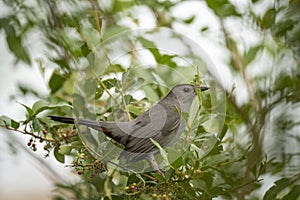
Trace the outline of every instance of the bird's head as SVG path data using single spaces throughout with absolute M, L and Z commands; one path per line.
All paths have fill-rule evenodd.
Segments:
M 173 97 L 174 98 L 181 104 L 181 106 L 189 108 L 193 100 L 196 96 L 196 90 L 199 90 L 204 91 L 209 89 L 209 87 L 203 86 L 196 86 L 188 84 L 179 84 L 172 88 L 171 92 Z

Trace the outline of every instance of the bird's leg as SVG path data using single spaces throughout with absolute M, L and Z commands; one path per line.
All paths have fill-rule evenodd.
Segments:
M 146 159 L 150 165 L 152 169 L 160 174 L 164 177 L 165 177 L 165 175 L 163 171 L 161 170 L 160 169 L 156 161 L 155 160 L 154 156 L 152 155 L 154 154 L 151 154 L 147 156 Z

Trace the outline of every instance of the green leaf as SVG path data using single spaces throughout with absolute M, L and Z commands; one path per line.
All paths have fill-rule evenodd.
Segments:
M 43 126 L 37 118 L 34 118 L 32 123 L 34 131 L 37 131 L 38 132 L 43 130 L 45 128 Z
M 200 179 L 193 179 L 195 180 L 190 180 L 190 185 L 191 183 L 193 187 L 198 188 L 202 190 L 207 191 L 206 182 L 204 180 Z
M 19 122 L 15 121 L 16 120 L 11 119 L 11 127 L 15 129 L 18 129 L 20 125 Z
M 207 188 L 211 188 L 213 184 L 214 180 L 214 174 L 210 172 L 205 172 L 204 174 L 203 172 L 201 179 L 205 181 Z
M 44 100 L 40 100 L 36 102 L 35 102 L 32 107 L 32 112 L 33 110 L 34 115 L 36 115 L 42 111 L 48 108 L 49 106 L 49 102 L 47 102 Z
M 275 181 L 275 185 L 270 188 L 265 194 L 263 198 L 263 200 L 272 200 L 276 199 L 276 196 L 283 190 L 287 187 L 289 186 L 289 182 L 290 182 L 288 178 L 282 178 L 282 179 Z
M 65 69 L 69 70 L 70 68 L 66 60 L 64 59 L 66 58 L 54 58 L 50 60 L 52 61 L 58 65 L 61 69 Z
M 212 136 L 210 137 L 202 143 L 202 147 L 201 148 L 204 152 L 205 153 L 201 156 L 204 157 L 212 153 L 214 154 L 216 152 L 212 151 L 215 149 L 215 145 L 218 143 L 218 139 L 214 136 Z
M 276 15 L 276 10 L 273 8 L 272 8 L 268 10 L 265 14 L 262 19 L 261 26 L 262 29 L 267 29 L 272 27 L 273 25 L 274 27 Z
M 79 112 L 78 114 L 84 111 L 85 109 L 85 104 L 86 106 L 85 99 L 82 95 L 81 95 L 77 93 L 74 93 L 73 96 L 73 108 L 75 113 Z
M 99 99 L 103 94 L 104 92 L 103 88 L 99 86 L 97 86 L 95 94 L 95 100 Z
M 45 77 L 45 70 L 46 68 L 43 64 L 43 60 L 40 58 L 36 58 L 35 60 L 43 77 Z
M 168 155 L 166 151 L 162 148 L 158 142 L 151 138 L 150 137 L 151 142 L 159 149 L 161 155 L 165 162 L 166 161 L 168 163 L 169 163 L 168 160 Z
M 187 24 L 191 24 L 194 20 L 195 19 L 195 15 L 194 15 L 189 18 L 182 21 Z
M 139 42 L 143 45 L 143 47 L 147 49 L 151 52 L 155 59 L 155 60 L 159 60 L 161 56 L 156 46 L 153 42 L 142 37 L 139 37 L 137 38 Z
M 158 63 L 160 64 L 164 64 L 172 68 L 176 68 L 177 66 L 177 64 L 172 60 L 175 56 L 176 55 L 171 55 L 163 54 L 165 55 L 161 55 L 157 60 Z
M 162 183 L 166 182 L 166 178 L 162 175 L 158 173 L 151 173 L 152 176 L 158 180 L 158 182 Z
M 295 200 L 300 197 L 300 185 L 295 185 L 288 194 L 287 194 L 280 200 L 290 200 L 295 199 Z
M 119 80 L 115 79 L 117 78 L 113 78 L 111 79 L 107 79 L 103 81 L 103 84 L 107 87 L 105 88 L 110 89 L 117 86 L 118 84 L 119 86 Z
M 182 156 L 180 156 L 182 153 L 173 148 L 169 148 L 168 151 L 168 160 L 175 169 L 179 168 L 183 163 L 183 161 Z
M 9 24 L 9 20 L 6 18 L 0 18 L 0 29 L 7 27 Z
M 288 20 L 284 20 L 277 23 L 276 22 L 276 26 L 273 27 L 275 31 L 275 35 L 278 37 L 284 36 L 288 34 L 288 32 L 292 30 L 295 26 L 297 24 L 295 20 L 289 19 Z
M 91 96 L 95 95 L 97 89 L 98 81 L 95 77 L 91 77 L 85 81 L 84 86 L 84 91 L 87 97 L 91 97 Z
M 18 85 L 18 89 L 21 91 L 24 96 L 28 94 L 31 94 L 37 97 L 39 97 L 39 93 L 33 89 L 28 87 L 29 86 L 24 85 L 20 83 Z
M 278 78 L 275 83 L 274 88 L 274 90 L 277 90 L 282 91 L 287 89 L 288 88 L 293 88 L 297 83 L 294 78 L 293 76 L 292 78 L 292 76 L 288 74 L 284 74 L 282 73 Z
M 122 73 L 122 78 L 121 83 L 123 91 L 129 90 L 133 88 L 134 86 L 138 86 L 140 83 L 140 85 L 143 83 L 138 81 L 140 80 L 137 80 L 137 75 L 129 71 L 125 71 L 127 72 Z
M 221 17 L 234 16 L 241 16 L 236 10 L 234 5 L 232 4 L 227 0 L 206 0 L 206 2 L 209 8 L 211 8 L 217 16 Z
M 88 56 L 91 52 L 87 44 L 88 43 L 83 43 L 81 47 L 81 51 L 84 57 L 88 57 Z
M 112 64 L 108 66 L 105 71 L 105 74 L 113 73 L 122 72 L 122 73 L 126 71 L 125 70 L 120 64 Z
M 127 31 L 131 30 L 127 27 L 117 26 L 111 26 L 107 28 L 103 34 L 102 39 L 104 41 L 111 38 L 116 35 L 126 31 Z
M 20 125 L 19 122 L 16 121 L 6 116 L 2 115 L 1 117 L 0 115 L 0 126 L 7 127 L 11 127 L 15 129 L 19 128 Z
M 65 155 L 70 155 L 71 152 L 73 148 L 72 146 L 68 146 L 64 145 L 65 146 L 60 146 L 59 151 L 60 154 Z
M 113 3 L 113 11 L 114 13 L 122 11 L 130 8 L 135 5 L 135 1 L 133 0 L 114 0 Z
M 80 28 L 80 32 L 81 37 L 83 37 L 85 42 L 86 42 L 89 48 L 91 49 L 95 48 L 97 44 L 99 44 L 101 37 L 101 36 L 98 30 L 91 26 L 87 23 L 81 23 Z
M 62 31 L 60 37 L 61 35 L 62 41 L 63 39 L 64 44 L 68 50 L 74 57 L 78 57 L 82 56 L 81 47 L 84 43 L 79 39 L 75 37 L 70 35 L 68 31 Z
M 51 92 L 51 94 L 53 94 L 61 88 L 63 84 L 66 80 L 66 78 L 60 74 L 57 70 L 55 70 L 52 75 L 49 81 L 49 85 Z
M 228 130 L 228 128 L 227 124 L 224 124 L 224 125 L 221 131 L 218 136 L 220 141 L 222 141 L 224 137 Z
M 137 116 L 143 113 L 143 110 L 137 107 L 130 104 L 127 106 L 129 112 L 135 115 L 136 116 Z
M 109 199 L 112 199 L 111 195 L 112 191 L 111 192 L 112 188 L 110 186 L 110 179 L 106 179 L 104 183 L 104 191 L 106 195 Z
M 199 147 L 192 143 L 189 148 L 190 148 L 191 153 L 192 152 L 195 152 L 197 156 L 197 158 L 201 158 L 203 154 L 203 150 L 199 148 Z
M 62 102 L 57 104 L 51 105 L 50 102 L 44 101 L 46 100 L 40 100 L 36 102 L 35 102 L 33 106 L 32 105 L 32 110 L 33 112 L 32 116 L 35 116 L 42 112 L 46 110 L 52 110 L 57 108 L 66 107 L 72 108 L 73 107 L 68 104 Z
M 75 141 L 71 143 L 72 147 L 75 148 L 82 148 L 83 146 L 83 144 L 79 141 Z
M 21 105 L 25 108 L 28 114 L 28 119 L 31 119 L 33 115 L 33 113 L 34 113 L 32 109 L 24 104 L 20 103 L 19 104 Z
M 201 28 L 200 30 L 201 32 L 205 32 L 210 28 L 208 26 L 205 26 Z
M 128 175 L 127 185 L 130 185 L 134 183 L 137 183 L 141 180 L 143 180 L 140 175 L 136 174 L 136 175 L 131 174 L 133 175 Z
M 258 52 L 261 48 L 261 45 L 257 45 L 255 46 L 250 48 L 244 55 L 244 65 L 247 66 L 256 56 Z
M 65 156 L 64 155 L 60 153 L 60 147 L 55 147 L 54 150 L 54 155 L 57 161 L 61 162 L 62 163 L 66 162 L 65 161 Z
M 16 57 L 26 63 L 30 65 L 31 63 L 30 57 L 28 53 L 28 50 L 23 46 L 21 37 L 16 35 L 16 32 L 14 27 L 8 23 L 3 23 L 2 26 L 4 25 L 4 27 L 6 34 L 6 38 L 8 46 L 11 52 L 13 52 Z
M 154 42 L 151 41 L 142 37 L 138 37 L 138 41 L 143 45 L 143 47 L 147 49 L 151 52 L 158 64 L 164 64 L 172 68 L 176 68 L 177 66 L 176 61 L 175 63 L 172 59 L 176 56 L 175 55 L 171 55 L 165 54 L 162 55 L 159 51 Z
M 188 122 L 189 117 L 189 113 L 185 112 L 181 112 L 180 108 L 178 108 L 175 104 L 175 109 L 174 107 L 175 111 L 176 112 L 177 112 L 185 122 Z

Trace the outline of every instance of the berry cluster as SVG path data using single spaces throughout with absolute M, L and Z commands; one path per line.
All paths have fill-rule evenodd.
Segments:
M 36 144 L 36 140 L 32 138 L 31 138 L 27 144 L 28 148 L 29 147 L 34 151 L 38 150 L 37 149 Z
M 158 194 L 154 193 L 151 195 L 153 199 L 169 200 L 173 199 L 172 198 L 172 193 L 164 194 Z
M 125 187 L 125 188 L 128 193 L 132 193 L 137 192 L 137 184 L 136 183 L 132 183 L 131 185 Z
M 78 175 L 83 175 L 83 174 L 87 173 L 91 176 L 89 177 L 92 178 L 96 175 L 104 171 L 106 171 L 106 169 L 102 162 L 98 160 L 95 159 L 92 163 L 86 163 L 83 161 L 82 160 L 76 161 L 68 167 L 76 168 L 75 169 Z
M 153 188 L 151 186 L 147 185 L 143 187 L 142 184 L 138 184 L 134 182 L 125 187 L 125 188 L 127 195 L 131 197 L 132 198 L 139 193 L 147 193 L 150 197 L 150 199 L 165 200 L 170 200 L 173 198 L 173 194 L 172 193 L 169 189 L 167 185 L 161 185 L 155 188 L 155 190 L 153 190 Z

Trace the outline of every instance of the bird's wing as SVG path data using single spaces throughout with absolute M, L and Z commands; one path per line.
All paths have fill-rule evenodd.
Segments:
M 113 139 L 117 142 L 123 145 L 125 145 L 127 140 L 130 135 L 132 131 L 133 123 L 134 125 L 133 121 L 123 122 L 114 122 L 104 121 L 100 121 L 99 124 L 101 128 L 102 129 L 97 129 L 101 131 L 105 134 L 105 135 Z
M 150 139 L 151 138 L 159 143 L 163 147 L 169 144 L 174 138 L 177 132 L 178 128 L 180 124 L 180 116 L 168 116 L 170 115 L 162 105 L 158 104 L 154 106 L 149 110 L 141 115 L 133 121 L 134 123 L 132 127 L 132 131 L 126 142 L 125 146 L 125 150 L 130 152 L 141 153 L 147 153 L 152 152 L 157 150 L 156 146 L 153 143 Z
M 130 135 L 131 137 L 148 138 L 153 137 L 161 131 L 164 127 L 167 122 L 167 112 L 165 108 L 161 105 L 157 104 L 151 108 L 147 111 L 135 119 L 134 122 L 135 122 L 133 126 L 132 132 Z
M 125 148 L 125 150 L 121 153 L 120 158 L 125 158 L 127 162 L 132 161 L 136 161 L 142 159 L 146 157 L 150 154 L 154 154 L 159 151 L 158 150 L 158 149 L 149 138 L 131 138 L 131 139 Z M 160 139 L 157 137 L 153 140 L 157 141 Z M 155 135 L 157 136 L 161 135 L 159 134 Z

